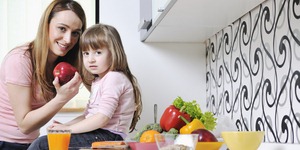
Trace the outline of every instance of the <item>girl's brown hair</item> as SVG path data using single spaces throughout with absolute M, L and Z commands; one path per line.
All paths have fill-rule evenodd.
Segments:
M 134 93 L 136 108 L 132 122 L 131 121 L 130 132 L 134 130 L 137 123 L 140 117 L 142 110 L 142 105 L 141 94 L 137 80 L 135 76 L 131 72 L 128 65 L 127 59 L 122 43 L 120 36 L 117 30 L 113 26 L 102 24 L 96 24 L 87 29 L 82 35 L 80 42 L 80 50 L 85 51 L 91 48 L 91 49 L 96 50 L 106 46 L 111 53 L 111 61 L 112 59 L 111 65 L 109 69 L 110 71 L 114 71 L 123 72 L 128 78 L 132 84 L 134 91 Z M 86 67 L 80 67 L 82 72 L 82 77 L 84 85 L 89 85 L 94 78 L 95 77 L 84 68 Z M 79 57 L 81 62 L 83 62 L 81 53 Z
M 78 16 L 82 22 L 82 27 L 81 29 L 83 33 L 86 28 L 86 17 L 83 9 L 80 4 L 75 1 L 71 0 L 54 0 L 46 9 L 41 17 L 36 37 L 30 44 L 30 48 L 29 50 L 31 54 L 32 61 L 32 65 L 34 69 L 33 76 L 33 82 L 32 84 L 38 83 L 41 87 L 42 93 L 45 100 L 48 101 L 52 99 L 56 93 L 56 91 L 52 83 L 54 79 L 52 72 L 53 67 L 48 67 L 53 65 L 47 64 L 47 58 L 49 51 L 49 24 L 51 20 L 57 13 L 61 11 L 70 10 L 74 12 Z M 77 58 L 79 51 L 79 42 L 77 42 L 75 46 L 64 56 L 57 59 L 56 64 L 62 60 L 68 62 L 74 66 L 78 68 L 79 62 Z M 31 87 L 35 87 L 34 85 Z

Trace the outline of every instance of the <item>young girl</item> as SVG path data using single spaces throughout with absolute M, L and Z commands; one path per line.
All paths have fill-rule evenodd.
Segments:
M 83 82 L 87 84 L 92 81 L 90 99 L 84 114 L 65 124 L 61 124 L 56 122 L 48 128 L 57 129 L 71 129 L 72 133 L 69 147 L 90 147 L 93 141 L 108 141 L 123 140 L 129 132 L 133 131 L 141 113 L 142 107 L 141 95 L 136 78 L 132 74 L 128 66 L 126 55 L 124 51 L 120 36 L 117 30 L 113 26 L 102 24 L 96 24 L 85 31 L 82 36 L 80 42 L 80 48 L 82 52 L 81 58 L 84 64 L 83 75 Z M 48 148 L 46 135 L 45 137 L 41 137 L 32 144 L 31 148 L 35 150 Z
M 80 62 L 77 58 L 79 51 L 79 40 L 81 33 L 86 29 L 86 19 L 84 11 L 78 3 L 72 0 L 53 0 L 41 17 L 36 37 L 33 41 L 15 48 L 9 52 L 3 60 L 0 69 L 0 150 L 26 150 L 32 141 L 39 136 L 39 129 L 43 126 L 70 100 L 77 94 L 82 81 L 80 76 L 77 72 L 72 80 L 63 86 L 59 85 L 58 78 L 55 79 L 52 73 L 53 69 L 58 62 L 65 61 L 75 66 Z

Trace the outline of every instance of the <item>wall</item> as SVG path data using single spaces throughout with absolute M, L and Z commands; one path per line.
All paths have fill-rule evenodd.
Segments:
M 100 3 L 100 22 L 113 25 L 117 28 L 121 35 L 131 70 L 138 80 L 140 84 L 142 92 L 143 104 L 144 105 L 141 119 L 138 123 L 137 130 L 139 130 L 145 125 L 154 121 L 153 109 L 154 103 L 158 104 L 158 122 L 164 109 L 170 105 L 177 96 L 179 96 L 188 101 L 195 99 L 199 102 L 201 108 L 205 109 L 205 45 L 197 43 L 146 43 L 140 42 L 140 32 L 138 31 L 138 27 L 140 19 L 139 12 L 140 1 L 138 0 L 123 1 L 117 0 L 102 0 Z
M 207 68 L 206 76 L 207 84 L 206 88 L 207 94 L 207 108 L 212 111 L 218 116 L 223 115 L 229 116 L 239 130 L 265 130 L 265 142 L 288 143 L 300 143 L 300 97 L 300 70 L 299 66 L 300 58 L 300 21 L 299 17 L 300 13 L 299 1 L 268 0 L 255 8 L 232 24 L 222 30 L 206 41 L 206 70 Z

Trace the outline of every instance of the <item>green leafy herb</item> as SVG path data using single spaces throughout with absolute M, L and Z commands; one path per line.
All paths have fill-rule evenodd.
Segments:
M 216 118 L 215 118 L 213 113 L 211 112 L 207 112 L 203 113 L 203 115 L 199 118 L 197 119 L 200 119 L 208 131 L 209 130 L 214 130 L 216 125 Z
M 202 112 L 199 105 L 194 99 L 192 102 L 185 102 L 184 107 L 185 105 L 185 112 L 189 114 L 191 118 L 195 118 L 199 119 L 202 115 Z
M 204 125 L 205 126 L 207 130 L 211 130 L 215 129 L 216 123 L 216 119 L 213 114 L 212 112 L 208 112 L 202 113 L 202 112 L 198 103 L 194 100 L 190 102 L 185 101 L 180 97 L 179 96 L 173 101 L 173 105 L 177 108 L 185 112 L 190 115 L 191 118 L 195 118 L 201 120 Z
M 176 108 L 181 109 L 184 105 L 185 103 L 182 98 L 178 96 L 173 102 L 173 104 Z

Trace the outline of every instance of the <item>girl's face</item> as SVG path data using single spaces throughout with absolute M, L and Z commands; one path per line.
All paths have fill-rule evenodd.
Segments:
M 98 75 L 101 79 L 109 70 L 109 68 L 111 64 L 111 54 L 109 50 L 105 47 L 103 47 L 103 48 L 95 50 L 90 49 L 87 51 L 82 52 L 83 56 L 83 62 L 86 69 L 91 73 L 95 75 Z
M 69 10 L 64 10 L 66 11 L 61 11 L 56 13 L 51 20 L 49 24 L 49 30 L 50 50 L 50 57 L 52 53 L 53 59 L 55 59 L 59 56 L 65 56 L 70 49 L 72 49 L 77 42 L 81 34 L 82 23 L 80 19 L 73 11 Z

